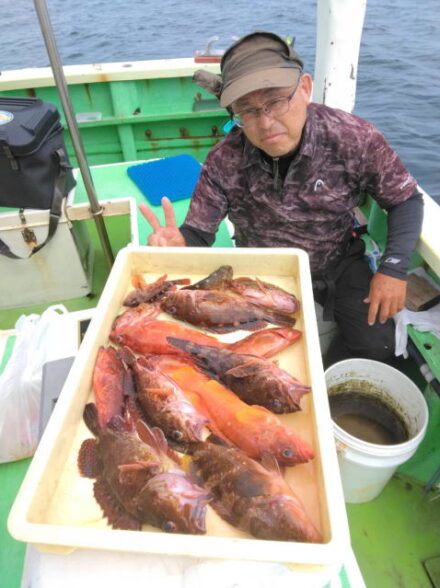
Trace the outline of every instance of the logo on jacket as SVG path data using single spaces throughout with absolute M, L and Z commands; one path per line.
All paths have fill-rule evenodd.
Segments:
M 324 181 L 321 179 L 317 179 L 314 185 L 313 191 L 316 192 L 318 188 L 319 188 L 325 185 Z
M 0 110 L 0 125 L 3 125 L 8 123 L 12 121 L 14 117 L 13 113 L 6 111 Z
M 401 262 L 401 259 L 389 256 L 383 261 L 386 263 L 397 264 Z

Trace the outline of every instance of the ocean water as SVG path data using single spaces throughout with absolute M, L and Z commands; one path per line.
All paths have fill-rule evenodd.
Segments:
M 184 57 L 191 57 L 197 49 L 205 49 L 208 39 L 219 37 L 213 48 L 221 50 L 231 44 L 232 40 L 254 30 L 269 30 L 282 36 L 289 35 L 296 37 L 295 46 L 305 61 L 305 69 L 313 75 L 315 55 L 316 0 L 291 3 L 279 0 L 223 0 L 219 2 L 208 0 L 162 0 L 158 2 L 142 0 L 46 0 L 60 55 L 64 64 L 76 64 Z M 371 121 L 380 129 L 423 188 L 440 204 L 440 0 L 368 0 L 358 71 L 357 97 L 354 113 Z M 49 62 L 32 0 L 0 0 L 3 27 L 0 37 L 0 70 L 47 66 Z

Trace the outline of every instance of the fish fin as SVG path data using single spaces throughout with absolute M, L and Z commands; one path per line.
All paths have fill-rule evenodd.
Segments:
M 206 441 L 207 441 L 214 444 L 226 447 L 231 447 L 234 446 L 220 435 L 220 436 L 214 434 L 210 434 L 207 438 Z
M 136 486 L 143 485 L 150 474 L 158 471 L 159 467 L 158 459 L 147 461 L 145 460 L 127 464 L 122 464 L 118 466 L 119 475 L 118 480 L 121 485 L 126 487 L 129 486 Z
M 117 415 L 113 416 L 106 426 L 106 429 L 118 433 L 129 431 L 134 431 L 134 422 L 132 417 L 130 413 L 125 413 L 125 416 Z
M 293 327 L 296 322 L 296 318 L 290 316 L 276 311 L 271 311 L 267 310 L 263 315 L 263 319 L 269 323 L 275 324 L 280 326 L 289 327 Z
M 183 289 L 196 290 L 221 290 L 226 289 L 233 276 L 233 270 L 231 266 L 227 265 L 223 265 L 213 272 L 206 277 L 194 284 Z
M 115 529 L 134 530 L 140 530 L 142 526 L 140 522 L 127 512 L 121 503 L 114 495 L 109 485 L 104 478 L 100 478 L 95 481 L 93 488 L 95 498 L 102 510 L 110 525 Z
M 144 421 L 138 421 L 136 424 L 136 429 L 139 436 L 144 442 L 158 452 L 163 454 L 167 454 L 168 450 L 168 444 L 165 436 L 162 430 L 157 427 L 150 428 Z
M 142 408 L 139 403 L 138 398 L 129 394 L 125 399 L 125 408 L 126 412 L 130 417 L 133 421 L 135 423 L 140 420 L 145 420 L 144 416 L 144 412 Z
M 264 450 L 261 457 L 261 463 L 267 470 L 279 474 L 281 477 L 283 474 L 278 461 L 274 455 Z
M 96 439 L 85 439 L 80 448 L 77 461 L 79 471 L 81 476 L 91 478 L 96 478 L 100 473 L 102 468 L 97 453 L 97 443 Z
M 99 424 L 97 407 L 95 403 L 88 403 L 85 407 L 83 413 L 83 418 L 86 425 L 89 429 L 95 436 L 95 437 L 99 437 L 101 432 Z
M 124 346 L 119 349 L 118 348 L 117 355 L 127 366 L 131 367 L 136 361 L 136 356 L 133 352 L 128 346 L 124 345 Z
M 254 320 L 247 322 L 241 323 L 237 325 L 202 325 L 208 330 L 220 334 L 224 334 L 237 331 L 238 330 L 256 331 L 263 328 L 267 326 L 267 322 L 271 322 L 264 320 Z
M 254 358 L 256 359 L 251 359 L 241 364 L 229 369 L 225 373 L 225 375 L 229 375 L 238 378 L 244 378 L 256 374 L 261 368 L 261 363 L 262 363 L 260 358 Z

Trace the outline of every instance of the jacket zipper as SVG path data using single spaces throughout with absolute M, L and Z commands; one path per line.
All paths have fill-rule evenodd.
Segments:
M 275 158 L 273 158 L 273 171 L 274 183 L 274 187 L 276 190 L 278 186 L 279 168 L 279 157 Z

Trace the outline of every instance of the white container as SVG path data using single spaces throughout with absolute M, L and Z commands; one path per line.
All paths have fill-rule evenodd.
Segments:
M 303 569 L 310 571 L 341 564 L 350 549 L 349 531 L 333 438 L 333 429 L 328 406 L 324 373 L 320 357 L 318 333 L 315 319 L 312 286 L 307 254 L 297 249 L 197 248 L 127 247 L 119 252 L 90 324 L 9 515 L 8 528 L 14 538 L 34 545 L 41 551 L 66 554 L 76 548 L 97 549 L 143 553 L 287 563 L 296 570 Z M 142 274 L 148 283 L 167 273 L 169 279 L 188 276 L 193 284 L 227 262 L 233 267 L 235 276 L 246 275 L 273 283 L 298 295 L 303 307 L 294 326 L 304 333 L 298 342 L 276 355 L 279 365 L 312 387 L 312 392 L 302 399 L 302 411 L 278 417 L 314 447 L 316 456 L 311 462 L 286 469 L 285 476 L 323 536 L 323 543 L 311 543 L 259 540 L 233 527 L 223 520 L 208 506 L 206 535 L 167 534 L 145 525 L 142 532 L 110 529 L 93 495 L 93 480 L 79 476 L 77 463 L 78 451 L 84 439 L 91 438 L 82 418 L 85 403 L 93 401 L 92 378 L 96 355 L 100 346 L 106 344 L 115 317 L 121 313 L 123 300 L 131 289 L 132 276 Z M 246 332 L 222 335 L 224 341 L 232 335 L 240 339 Z
M 345 384 L 353 389 L 359 389 L 359 382 L 369 383 L 367 394 L 375 395 L 392 406 L 405 423 L 409 434 L 408 441 L 392 445 L 384 445 L 367 442 L 350 434 L 334 422 L 334 432 L 345 499 L 346 503 L 358 503 L 370 501 L 379 495 L 398 467 L 410 458 L 416 451 L 425 434 L 428 422 L 428 407 L 422 393 L 410 379 L 399 371 L 381 362 L 364 359 L 349 359 L 336 363 L 325 371 L 327 389 L 330 396 L 338 385 Z
M 44 304 L 88 295 L 92 288 L 92 272 L 94 252 L 87 228 L 84 224 L 70 222 L 63 209 L 55 235 L 41 250 L 31 257 L 29 255 L 34 245 L 43 243 L 48 235 L 49 210 L 26 209 L 21 217 L 18 211 L 7 212 L 0 214 L 0 238 L 5 242 L 12 252 L 23 259 L 13 259 L 0 255 L 0 273 L 2 281 L 0 292 L 0 309 L 14 308 L 37 304 Z M 32 233 L 35 241 L 28 245 L 24 239 L 23 232 L 24 228 Z

